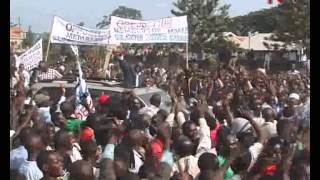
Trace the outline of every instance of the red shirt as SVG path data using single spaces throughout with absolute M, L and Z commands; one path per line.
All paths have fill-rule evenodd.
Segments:
M 164 149 L 164 144 L 160 139 L 156 138 L 157 139 L 152 140 L 150 144 L 151 154 L 152 156 L 156 157 L 157 162 L 158 162 L 159 165 L 160 163 L 160 162 Z
M 218 139 L 217 134 L 221 126 L 221 125 L 217 120 L 215 129 L 211 130 L 210 135 L 211 140 L 212 144 L 212 147 L 215 147 L 218 142 Z

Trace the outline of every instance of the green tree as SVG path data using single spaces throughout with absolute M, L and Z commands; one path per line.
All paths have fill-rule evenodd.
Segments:
M 22 47 L 29 47 L 33 46 L 34 42 L 34 34 L 31 29 L 31 26 L 29 26 L 28 33 L 27 31 L 26 37 L 23 41 L 22 45 L 24 46 Z
M 103 16 L 103 20 L 96 25 L 96 27 L 101 28 L 102 28 L 110 24 L 111 18 L 111 16 L 115 16 L 125 18 L 139 20 L 143 19 L 142 18 L 142 16 L 141 11 L 133 8 L 129 8 L 125 6 L 119 6 L 118 8 L 113 11 L 112 12 L 110 15 L 107 15 Z
M 248 32 L 253 32 L 257 31 L 261 33 L 268 33 L 272 32 L 277 28 L 279 15 L 281 11 L 278 7 L 274 7 L 274 8 L 259 10 L 259 11 L 250 12 L 249 14 L 243 16 L 239 16 L 232 18 L 230 23 L 229 25 L 230 31 L 238 35 L 244 36 L 248 36 Z
M 178 0 L 173 3 L 175 9 L 171 10 L 172 14 L 179 16 L 187 15 L 188 21 L 189 38 L 190 52 L 199 52 L 203 50 L 208 53 L 212 53 L 220 51 L 219 47 L 216 42 L 225 43 L 223 44 L 227 45 L 231 44 L 225 41 L 223 37 L 223 32 L 227 31 L 228 26 L 230 19 L 228 14 L 228 10 L 230 7 L 230 5 L 219 6 L 219 0 L 199 0 L 195 1 L 189 0 Z
M 250 31 L 252 32 L 257 31 L 261 33 L 274 33 L 274 36 L 270 37 L 271 40 L 285 42 L 286 46 L 294 43 L 296 44 L 300 44 L 305 47 L 307 47 L 307 52 L 310 47 L 309 41 L 310 39 L 310 0 L 301 0 L 297 1 L 285 1 L 284 3 L 272 8 L 253 12 L 243 16 L 239 16 L 232 18 L 231 22 L 229 25 L 230 30 L 238 35 L 247 36 Z M 270 46 L 270 44 L 266 44 L 266 46 Z
M 310 0 L 301 0 L 299 1 L 286 1 L 278 7 L 282 10 L 278 18 L 277 27 L 274 31 L 274 35 L 271 39 L 284 42 L 288 45 L 294 44 L 293 43 L 302 45 L 303 47 L 307 47 L 307 52 L 310 47 Z

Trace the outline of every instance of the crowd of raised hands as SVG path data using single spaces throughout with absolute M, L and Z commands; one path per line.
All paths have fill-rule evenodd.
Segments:
M 310 119 L 309 115 L 310 111 L 309 77 L 295 70 L 270 74 L 263 69 L 249 70 L 241 65 L 234 68 L 221 68 L 212 72 L 195 68 L 185 70 L 178 68 L 166 70 L 155 68 L 145 72 L 148 87 L 158 87 L 168 92 L 171 99 L 171 112 L 160 109 L 162 96 L 155 94 L 150 98 L 150 106 L 143 107 L 134 92 L 126 91 L 119 96 L 104 94 L 94 100 L 95 110 L 84 120 L 76 119 L 73 115 L 75 108 L 74 97 L 65 97 L 65 89 L 61 86 L 61 98 L 56 102 L 52 102 L 48 92 L 25 88 L 23 78 L 15 84 L 15 94 L 11 95 L 10 116 L 10 137 L 11 141 L 10 166 L 12 179 L 63 179 L 86 180 L 99 179 L 103 180 L 122 179 L 174 179 L 185 180 L 190 179 L 209 180 L 292 179 L 309 179 L 310 174 L 309 139 Z

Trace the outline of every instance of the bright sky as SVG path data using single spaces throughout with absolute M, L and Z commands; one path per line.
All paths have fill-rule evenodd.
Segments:
M 124 5 L 128 7 L 135 8 L 141 11 L 144 19 L 155 19 L 163 17 L 172 16 L 170 11 L 173 7 L 172 3 L 176 0 L 10 0 L 10 16 L 11 22 L 18 23 L 18 18 L 20 15 L 20 20 L 23 28 L 24 27 L 27 31 L 29 24 L 34 32 L 49 32 L 51 27 L 52 19 L 54 15 L 60 16 L 69 21 L 76 23 L 83 21 L 87 27 L 95 28 L 95 25 L 102 20 L 104 15 L 108 15 L 120 5 Z M 239 15 L 243 15 L 253 11 L 271 7 L 271 6 L 267 4 L 267 0 L 219 0 L 223 3 L 231 4 L 230 13 L 231 17 Z

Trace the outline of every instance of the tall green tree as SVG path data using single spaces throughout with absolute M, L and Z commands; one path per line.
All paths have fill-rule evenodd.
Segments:
M 96 25 L 97 26 L 95 27 L 102 28 L 110 24 L 111 18 L 111 16 L 115 16 L 125 18 L 139 20 L 143 19 L 142 18 L 142 16 L 141 11 L 133 8 L 129 8 L 125 6 L 119 6 L 118 8 L 113 11 L 112 12 L 111 14 L 103 16 L 103 20 Z
M 22 45 L 24 46 L 22 47 L 29 47 L 33 46 L 34 42 L 34 34 L 31 29 L 31 26 L 29 26 L 28 31 L 26 35 L 26 37 L 23 41 Z
M 216 42 L 225 43 L 225 45 L 230 45 L 223 39 L 223 32 L 227 31 L 228 25 L 230 21 L 229 17 L 228 12 L 230 5 L 219 5 L 220 1 L 218 0 L 199 0 L 195 1 L 191 0 L 178 0 L 172 4 L 176 7 L 171 10 L 172 14 L 179 16 L 187 15 L 188 20 L 189 40 L 190 50 L 193 52 L 199 52 L 203 50 L 210 53 L 218 52 L 220 51 L 219 47 Z

